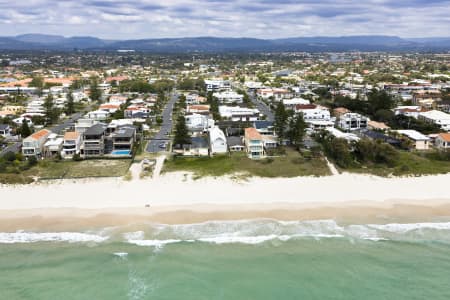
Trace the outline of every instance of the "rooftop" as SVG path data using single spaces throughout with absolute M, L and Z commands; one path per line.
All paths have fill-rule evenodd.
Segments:
M 262 136 L 261 135 L 256 129 L 257 128 L 250 127 L 252 128 L 245 128 L 245 137 L 246 139 L 257 140 L 262 140 Z

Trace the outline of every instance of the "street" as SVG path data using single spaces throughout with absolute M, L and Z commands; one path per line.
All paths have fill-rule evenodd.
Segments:
M 172 112 L 175 104 L 178 99 L 178 93 L 173 93 L 170 100 L 165 107 L 162 113 L 163 122 L 160 130 L 149 142 L 146 148 L 146 152 L 152 153 L 163 152 L 167 150 L 164 148 L 160 148 L 159 145 L 164 142 L 169 142 L 170 138 L 166 134 L 172 132 Z
M 274 121 L 274 115 L 270 108 L 270 107 L 263 102 L 259 100 L 251 93 L 249 93 L 249 96 L 252 102 L 256 107 L 256 108 L 260 110 L 260 112 L 267 116 L 266 120 L 269 121 Z

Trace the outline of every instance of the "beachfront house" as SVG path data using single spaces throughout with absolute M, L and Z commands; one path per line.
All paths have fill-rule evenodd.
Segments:
M 210 129 L 208 133 L 210 146 L 210 155 L 227 153 L 227 141 L 224 133 L 219 127 L 215 126 L 214 127 Z
M 112 154 L 119 155 L 130 155 L 132 151 L 134 143 L 136 142 L 136 128 L 133 126 L 124 126 L 119 128 L 111 135 L 112 139 L 113 149 Z
M 450 131 L 450 114 L 445 113 L 441 111 L 436 110 L 432 110 L 430 111 L 424 112 L 420 112 L 418 118 L 425 121 L 426 122 L 434 124 L 438 126 L 443 130 L 448 131 Z
M 397 132 L 401 135 L 407 138 L 411 141 L 413 148 L 417 150 L 428 150 L 429 148 L 429 144 L 430 138 L 426 136 L 415 130 L 398 130 L 395 132 Z
M 51 133 L 48 137 L 47 141 L 44 145 L 44 156 L 47 157 L 51 157 L 55 156 L 60 155 L 63 148 L 63 144 L 64 140 L 62 137 L 58 137 L 58 135 L 54 133 Z
M 435 142 L 435 146 L 439 149 L 445 150 L 450 149 L 450 133 L 441 133 L 436 137 Z
M 25 157 L 29 157 L 33 156 L 37 158 L 41 158 L 43 155 L 44 145 L 47 140 L 48 137 L 51 133 L 51 131 L 44 129 L 34 133 L 28 137 L 23 140 L 22 147 L 22 153 Z
M 213 97 L 216 97 L 220 103 L 228 104 L 232 104 L 234 103 L 238 104 L 243 103 L 243 95 L 235 92 L 233 91 L 222 91 L 224 92 L 219 92 L 213 93 Z
M 254 128 L 245 128 L 244 142 L 247 155 L 250 159 L 260 159 L 265 157 L 264 145 L 264 141 L 260 133 Z
M 106 129 L 102 124 L 97 124 L 92 126 L 85 131 L 82 136 L 83 142 L 82 141 L 81 152 L 82 156 L 86 158 L 91 157 L 96 157 L 104 155 L 105 147 L 105 135 Z
M 76 154 L 80 154 L 81 140 L 81 134 L 78 132 L 72 131 L 70 132 L 66 132 L 64 135 L 63 141 L 62 156 L 63 158 L 68 159 L 72 158 Z

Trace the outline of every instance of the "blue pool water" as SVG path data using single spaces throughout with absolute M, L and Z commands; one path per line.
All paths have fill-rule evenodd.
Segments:
M 131 153 L 131 151 L 129 150 L 114 150 L 116 151 L 112 151 L 111 154 L 114 155 L 130 155 Z

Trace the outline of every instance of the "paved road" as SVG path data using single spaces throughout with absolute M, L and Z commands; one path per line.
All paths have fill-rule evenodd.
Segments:
M 269 121 L 274 121 L 274 115 L 270 107 L 263 102 L 257 99 L 256 96 L 255 96 L 250 93 L 249 96 L 252 102 L 260 111 L 262 113 L 267 116 L 266 120 Z
M 162 152 L 167 150 L 159 147 L 159 144 L 170 141 L 170 138 L 165 134 L 168 132 L 170 133 L 172 129 L 172 112 L 179 95 L 176 93 L 174 93 L 164 109 L 162 113 L 163 122 L 160 130 L 149 142 L 146 149 L 146 152 L 153 153 Z
M 51 128 L 51 131 L 54 133 L 60 134 L 62 131 L 66 129 L 74 123 L 84 115 L 84 112 L 81 112 L 73 114 L 69 119 L 68 119 L 62 123 L 54 126 L 54 127 Z

